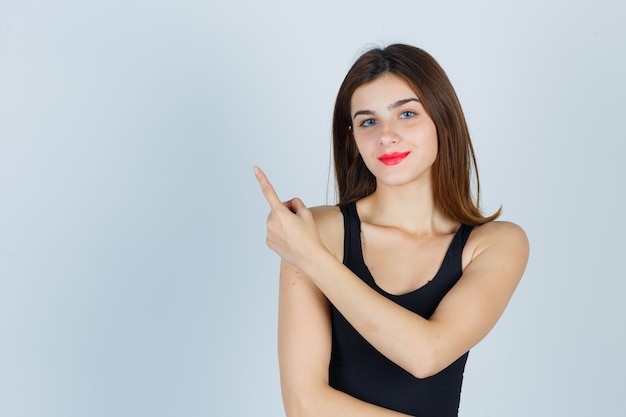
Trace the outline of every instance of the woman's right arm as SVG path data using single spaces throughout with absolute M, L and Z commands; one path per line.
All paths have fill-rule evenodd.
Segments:
M 407 415 L 363 402 L 329 386 L 328 373 L 331 349 L 331 328 L 329 304 L 326 298 L 311 280 L 295 267 L 285 261 L 281 261 L 279 299 L 278 344 L 282 396 L 287 417 L 394 417 Z

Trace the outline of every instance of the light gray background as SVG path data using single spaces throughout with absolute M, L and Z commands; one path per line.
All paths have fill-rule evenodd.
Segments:
M 367 45 L 406 42 L 425 48 L 439 60 L 458 90 L 475 142 L 487 211 L 504 205 L 504 217 L 525 227 L 533 248 L 527 272 L 500 324 L 469 356 L 460 416 L 622 416 L 625 387 L 624 216 L 626 85 L 626 11 L 621 1 L 344 1 L 293 2 L 289 1 L 0 1 L 0 6 L 0 416 L 282 416 L 276 353 L 277 256 L 264 246 L 266 207 L 251 172 L 255 163 L 264 168 L 283 199 L 298 195 L 311 206 L 334 201 L 330 169 L 330 120 L 335 93 L 350 64 Z

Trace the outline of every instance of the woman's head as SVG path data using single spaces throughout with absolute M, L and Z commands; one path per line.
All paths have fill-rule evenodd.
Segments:
M 434 198 L 444 212 L 454 220 L 468 224 L 481 224 L 496 218 L 499 212 L 487 218 L 481 214 L 477 203 L 472 196 L 470 180 L 473 168 L 476 176 L 478 199 L 478 176 L 470 136 L 458 98 L 445 72 L 429 54 L 418 48 L 401 44 L 395 44 L 387 47 L 369 50 L 358 58 L 347 74 L 338 92 L 333 117 L 333 147 L 336 179 L 339 195 L 339 204 L 354 201 L 372 193 L 376 188 L 376 179 L 367 168 L 358 152 L 352 132 L 351 99 L 356 89 L 387 74 L 394 75 L 404 80 L 413 90 L 436 126 L 438 142 L 438 152 L 432 171 Z

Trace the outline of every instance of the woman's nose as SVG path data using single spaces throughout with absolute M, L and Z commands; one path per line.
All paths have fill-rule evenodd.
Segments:
M 390 145 L 395 144 L 399 141 L 398 135 L 393 128 L 389 123 L 383 125 L 379 139 L 381 145 L 385 145 L 386 146 Z

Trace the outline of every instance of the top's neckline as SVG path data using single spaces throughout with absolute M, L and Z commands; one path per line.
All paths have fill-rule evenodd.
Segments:
M 429 286 L 433 282 L 441 275 L 444 266 L 452 255 L 452 249 L 461 235 L 461 231 L 464 229 L 465 225 L 461 224 L 455 233 L 447 249 L 444 257 L 437 271 L 431 279 L 424 284 L 417 288 L 404 293 L 398 294 L 390 293 L 378 285 L 368 266 L 365 262 L 362 248 L 361 233 L 361 222 L 356 205 L 356 202 L 352 202 L 353 210 L 356 217 L 356 223 L 358 227 L 357 239 L 356 240 L 358 252 L 358 260 L 364 268 L 367 273 L 367 276 L 373 286 L 374 287 L 384 294 L 390 297 L 403 297 L 412 295 L 417 293 Z

